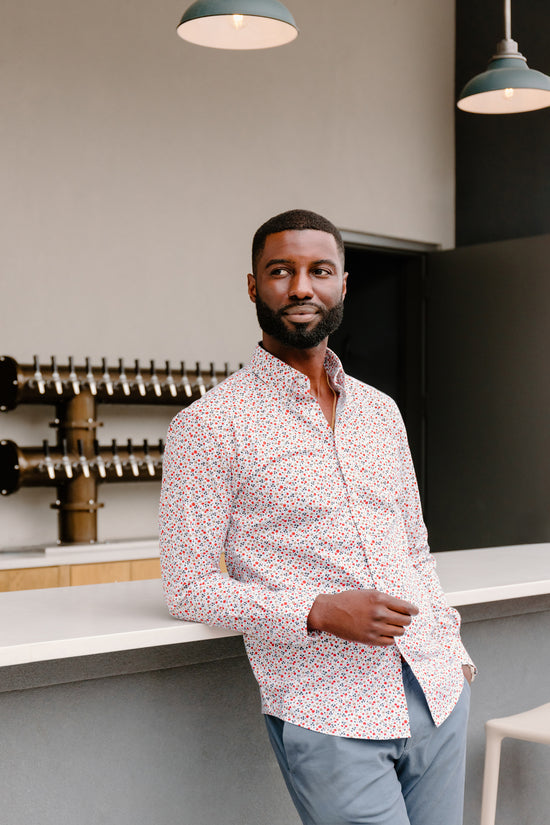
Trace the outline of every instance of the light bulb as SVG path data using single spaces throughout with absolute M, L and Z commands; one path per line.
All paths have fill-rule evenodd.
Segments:
M 507 99 L 511 99 L 514 95 L 514 89 L 512 88 L 505 88 L 504 91 L 504 97 Z
M 240 14 L 233 14 L 232 17 L 232 24 L 235 30 L 240 30 L 245 24 L 244 20 L 244 16 Z

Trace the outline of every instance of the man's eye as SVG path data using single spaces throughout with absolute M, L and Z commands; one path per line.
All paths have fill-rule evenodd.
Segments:
M 288 270 L 284 268 L 276 268 L 271 271 L 271 275 L 274 277 L 283 277 L 288 274 Z
M 329 277 L 331 273 L 329 270 L 320 268 L 316 268 L 318 269 L 313 270 L 313 274 L 317 277 Z

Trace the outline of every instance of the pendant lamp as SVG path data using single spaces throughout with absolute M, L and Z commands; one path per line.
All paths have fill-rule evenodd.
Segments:
M 462 90 L 457 103 L 458 108 L 465 111 L 481 114 L 501 114 L 525 112 L 550 106 L 550 77 L 538 71 L 528 68 L 525 57 L 518 51 L 518 45 L 511 37 L 511 0 L 505 0 L 504 5 L 505 38 L 497 44 L 497 53 L 490 61 L 486 71 L 470 80 Z
M 237 49 L 242 50 L 267 48 L 286 44 L 295 39 L 298 32 L 293 16 L 279 0 L 195 0 L 184 14 L 177 29 L 178 36 L 197 45 L 226 49 Z

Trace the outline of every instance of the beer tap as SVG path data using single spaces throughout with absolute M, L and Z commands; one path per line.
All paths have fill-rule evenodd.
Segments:
M 130 388 L 128 380 L 124 370 L 124 363 L 122 358 L 119 358 L 119 382 L 122 387 L 124 395 L 129 396 L 130 394 Z
M 85 361 L 86 367 L 86 379 L 92 396 L 96 396 L 97 392 L 97 387 L 94 375 L 91 366 L 90 358 L 87 356 Z
M 102 375 L 107 394 L 111 397 L 114 393 L 113 383 L 110 376 L 107 364 L 107 359 L 102 357 L 102 369 L 103 375 Z
M 90 478 L 90 471 L 89 464 L 84 452 L 83 443 L 83 439 L 77 439 L 77 445 L 79 457 L 79 463 L 83 474 L 85 478 Z
M 69 360 L 69 380 L 72 385 L 74 395 L 78 395 L 80 392 L 80 385 L 79 380 L 76 373 L 74 369 L 73 357 L 71 355 L 68 360 Z
M 55 480 L 55 467 L 52 459 L 50 453 L 49 443 L 46 438 L 43 442 L 44 464 L 46 468 L 48 476 L 51 480 Z
M 150 476 L 155 477 L 155 468 L 154 463 L 149 452 L 148 440 L 144 438 L 143 445 L 143 449 L 145 461 L 148 472 Z
M 44 378 L 41 371 L 39 362 L 39 358 L 36 354 L 34 357 L 34 379 L 36 382 L 39 394 L 44 395 L 46 390 L 46 386 Z
M 62 442 L 62 457 L 61 462 L 65 472 L 66 477 L 69 479 L 73 479 L 73 471 L 71 462 L 68 455 L 67 446 L 67 439 L 63 437 Z
M 56 357 L 52 355 L 51 362 L 52 381 L 58 395 L 63 395 L 63 386 L 57 366 Z
M 140 370 L 139 359 L 135 359 L 135 373 L 136 371 L 135 380 L 138 387 L 139 394 L 142 396 L 146 396 L 146 387 L 142 376 Z
M 210 376 L 208 385 L 208 389 L 211 389 L 217 385 L 218 383 L 216 375 L 214 363 L 210 361 Z
M 225 378 L 229 377 L 231 373 L 230 372 L 229 363 L 227 362 L 225 362 L 224 367 L 224 372 Z
M 99 443 L 97 439 L 94 439 L 93 445 L 94 449 L 95 463 L 98 470 L 99 476 L 104 479 L 106 476 L 106 470 L 105 463 L 101 455 L 99 447 Z
M 213 388 L 232 373 L 233 365 L 204 361 L 186 361 L 157 359 L 157 364 L 143 353 L 140 359 L 118 357 L 68 356 L 67 360 L 57 354 L 47 358 L 37 353 L 22 364 L 10 356 L 0 355 L 0 415 L 22 404 L 55 406 L 54 418 L 50 425 L 56 434 L 51 441 L 39 439 L 34 446 L 21 447 L 12 441 L 0 439 L 0 499 L 23 486 L 57 488 L 57 499 L 53 507 L 58 511 L 59 539 L 60 544 L 97 542 L 97 519 L 101 502 L 96 501 L 97 487 L 105 483 L 157 481 L 161 475 L 165 445 L 164 440 L 135 434 L 132 439 L 121 432 L 114 439 L 110 433 L 105 442 L 98 440 L 99 417 L 98 408 L 102 404 L 187 406 Z
M 166 383 L 168 387 L 171 396 L 176 398 L 177 394 L 177 388 L 172 375 L 171 370 L 170 361 L 168 360 L 164 363 L 166 363 Z
M 186 397 L 190 398 L 192 395 L 192 388 L 187 375 L 184 361 L 181 361 L 181 381 L 184 391 Z
M 157 397 L 161 397 L 162 393 L 162 388 L 159 381 L 158 377 L 156 373 L 155 364 L 154 360 L 150 360 L 151 378 L 151 382 L 152 382 L 155 394 Z
M 196 376 L 197 374 L 196 383 L 196 387 L 198 388 L 200 396 L 204 396 L 207 391 L 202 377 L 202 373 L 200 363 L 196 361 Z
M 115 468 L 116 475 L 119 477 L 123 477 L 123 470 L 122 463 L 118 454 L 118 451 L 116 439 L 112 439 L 112 456 L 113 464 Z
M 127 447 L 128 457 L 132 473 L 135 477 L 139 477 L 139 466 L 136 458 L 133 451 L 132 439 L 128 437 L 127 443 Z

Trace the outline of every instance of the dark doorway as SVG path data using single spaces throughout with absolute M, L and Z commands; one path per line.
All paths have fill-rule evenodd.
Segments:
M 340 329 L 330 337 L 329 346 L 337 353 L 347 373 L 391 396 L 398 405 L 406 425 L 422 496 L 425 476 L 424 459 L 423 388 L 424 380 L 424 254 L 376 249 L 364 246 L 346 245 L 346 268 L 349 274 L 344 319 Z

